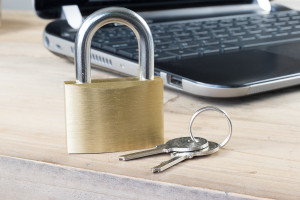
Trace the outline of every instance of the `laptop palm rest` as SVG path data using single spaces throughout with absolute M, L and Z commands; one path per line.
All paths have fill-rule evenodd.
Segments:
M 299 75 L 300 71 L 300 58 L 299 54 L 300 50 L 300 42 L 287 44 L 272 46 L 247 50 L 225 54 L 211 55 L 180 60 L 176 62 L 160 62 L 156 64 L 156 67 L 164 71 L 166 71 L 183 78 L 198 82 L 215 85 L 222 87 L 242 87 L 251 85 L 256 83 L 260 83 L 272 79 L 280 79 L 281 77 Z

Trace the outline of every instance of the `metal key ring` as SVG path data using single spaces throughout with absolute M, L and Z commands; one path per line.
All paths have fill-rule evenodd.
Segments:
M 226 113 L 226 112 L 221 109 L 220 109 L 216 107 L 210 106 L 206 106 L 208 107 L 204 107 L 196 111 L 194 115 L 192 116 L 189 127 L 190 135 L 191 139 L 196 142 L 198 142 L 196 138 L 193 135 L 192 130 L 192 126 L 195 119 L 199 114 L 205 111 L 212 110 L 217 111 L 223 114 L 226 118 L 228 123 L 229 129 L 228 135 L 223 142 L 219 144 L 220 148 L 224 147 L 229 141 L 232 135 L 232 125 L 231 121 L 229 117 Z

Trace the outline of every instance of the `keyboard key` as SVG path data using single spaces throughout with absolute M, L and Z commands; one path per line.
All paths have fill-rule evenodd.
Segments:
M 276 13 L 276 17 L 285 17 L 289 16 L 288 13 Z
M 92 40 L 91 45 L 92 47 L 97 49 L 101 49 L 101 43 L 93 41 Z
M 162 33 L 156 33 L 158 34 L 153 34 L 153 37 L 159 39 L 170 39 L 171 37 L 171 35 L 170 34 Z
M 286 22 L 278 22 L 273 24 L 275 26 L 282 26 L 286 24 Z
M 138 48 L 130 48 L 126 49 L 122 49 L 117 51 L 117 54 L 124 56 L 128 58 L 132 58 L 136 55 L 138 55 Z
M 257 39 L 253 36 L 241 36 L 240 39 L 242 41 L 247 41 L 253 40 Z
M 163 53 L 159 53 L 155 59 L 157 61 L 164 61 L 175 60 L 176 58 L 176 56 L 174 55 L 169 54 L 165 52 L 161 52 Z
M 195 30 L 191 32 L 195 35 L 199 35 L 199 36 L 203 35 L 207 35 L 208 33 L 208 31 L 202 29 L 196 30 Z
M 221 19 L 220 22 L 221 23 L 232 23 L 233 21 L 233 19 L 229 18 L 225 19 Z
M 198 26 L 189 26 L 185 29 L 191 31 L 200 30 L 200 27 Z
M 273 27 L 272 26 L 272 24 L 259 24 L 258 27 L 263 28 Z
M 271 37 L 273 38 L 257 39 L 253 41 L 255 42 L 243 42 L 240 44 L 242 48 L 250 48 L 262 46 L 268 45 L 272 45 L 284 43 L 298 41 L 300 41 L 300 37 L 294 36 L 295 37 L 287 36 L 279 36 L 275 38 Z
M 127 42 L 125 43 L 120 43 L 109 45 L 112 46 L 114 48 L 120 49 L 129 48 L 136 48 L 138 47 L 138 43 L 136 42 Z
M 108 45 L 104 45 L 103 44 L 102 49 L 108 51 L 109 52 L 116 53 L 117 49 L 116 51 L 116 48 L 113 47 Z
M 182 31 L 182 28 L 172 28 L 168 29 L 168 31 L 169 33 L 178 31 Z M 163 32 L 163 31 L 164 30 L 160 31 Z
M 202 55 L 207 55 L 216 54 L 220 53 L 220 47 L 218 46 L 209 46 L 207 47 L 199 50 L 203 52 L 200 52 L 204 54 Z
M 232 32 L 232 36 L 241 36 L 246 34 L 246 32 L 242 31 L 234 31 L 236 32 Z
M 253 20 L 249 21 L 249 25 L 258 25 L 262 23 L 262 19 L 258 19 L 260 20 Z
M 287 36 L 289 34 L 287 33 L 276 33 L 274 36 L 276 37 Z
M 279 31 L 283 31 L 290 30 L 293 28 L 290 26 L 283 26 L 279 28 Z
M 238 22 L 234 23 L 238 26 L 245 25 L 249 24 L 248 23 L 248 21 L 244 21 L 246 22 Z
M 291 19 L 288 17 L 282 17 L 277 20 L 282 21 L 287 21 Z
M 249 29 L 254 30 L 258 28 L 258 27 L 258 25 L 246 25 L 242 27 L 246 30 L 251 30 Z
M 248 18 L 246 17 L 240 17 L 235 20 L 238 22 L 248 21 Z
M 231 32 L 237 31 L 241 31 L 242 29 L 242 27 L 231 27 L 227 29 L 229 30 L 227 31 L 233 31 Z M 256 26 L 255 25 L 255 27 L 256 27 Z
M 121 38 L 123 39 L 114 40 L 108 39 L 102 42 L 107 45 L 111 45 L 123 43 L 129 43 L 127 42 L 138 41 L 135 39 L 136 40 L 131 39 L 133 40 L 126 38 Z
M 288 24 L 291 25 L 299 24 L 300 22 L 298 21 L 289 21 Z
M 234 43 L 238 42 L 238 38 L 234 37 L 230 37 L 232 38 L 227 38 L 223 40 L 223 43 Z
M 230 23 L 222 23 L 218 25 L 220 26 L 219 27 L 223 28 L 226 27 L 230 27 L 234 25 Z
M 218 24 L 218 21 L 214 20 L 209 20 L 201 23 L 206 24 L 214 25 L 212 24 Z
M 220 43 L 219 40 L 215 39 L 210 39 L 206 40 L 203 40 L 203 43 L 202 41 L 203 45 L 207 46 L 212 45 L 218 45 Z
M 278 30 L 277 28 L 268 28 L 264 31 L 267 32 L 274 32 Z
M 168 44 L 172 43 L 172 40 L 168 39 L 154 39 L 154 43 L 161 44 Z
M 179 37 L 175 39 L 177 42 L 188 42 L 193 40 L 193 38 L 189 37 Z
M 292 20 L 295 20 L 298 19 L 296 20 L 300 19 L 300 18 L 299 14 L 298 16 L 292 16 Z
M 186 49 L 187 48 L 195 48 L 199 47 L 200 44 L 197 42 L 196 43 L 192 41 L 193 42 L 185 42 L 179 43 L 180 48 Z
M 290 33 L 293 35 L 299 35 L 300 33 L 300 31 L 294 31 Z
M 300 14 L 296 11 L 291 11 L 287 14 L 290 16 L 293 16 L 298 15 Z
M 190 33 L 185 31 L 179 31 L 177 32 L 173 32 L 174 37 L 189 37 L 190 35 Z
M 212 29 L 211 32 L 216 34 L 221 33 L 219 34 L 226 32 L 228 32 L 224 29 Z
M 203 28 L 208 29 L 217 28 L 217 25 L 203 25 Z
M 223 44 L 219 47 L 221 48 L 221 52 L 229 52 L 238 51 L 239 50 L 239 46 L 230 44 Z
M 174 50 L 166 52 L 166 53 L 170 53 L 170 54 L 175 56 L 179 59 L 190 57 L 193 57 L 198 55 L 198 54 L 197 50 L 186 49 L 184 50 Z
M 120 50 L 116 53 L 118 54 L 126 57 L 127 58 L 133 58 L 133 53 L 129 52 L 125 50 Z
M 194 36 L 193 39 L 195 41 L 200 41 L 210 39 L 212 39 L 212 36 Z
M 217 34 L 216 33 L 215 38 L 224 38 L 229 37 L 229 34 Z
M 270 33 L 266 34 L 258 34 L 256 35 L 258 39 L 261 39 L 272 38 L 272 34 L 268 34 Z
M 270 18 L 269 19 L 265 19 L 262 21 L 268 23 L 275 22 L 276 22 L 276 19 Z
M 250 33 L 248 34 L 257 34 L 262 32 L 262 30 L 252 30 L 248 32 Z
M 168 44 L 164 45 L 158 45 L 154 47 L 158 49 L 158 50 L 163 51 L 176 50 L 180 48 L 178 44 Z

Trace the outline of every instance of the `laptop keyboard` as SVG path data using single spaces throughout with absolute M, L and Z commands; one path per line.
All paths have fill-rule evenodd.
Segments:
M 155 48 L 155 60 L 160 61 L 184 59 L 188 57 L 203 56 L 214 54 L 221 54 L 229 52 L 240 51 L 256 47 L 296 41 L 300 41 L 300 12 L 294 11 L 285 11 L 283 12 L 278 12 L 266 15 L 257 15 L 219 18 L 218 19 L 194 20 L 178 22 L 154 24 L 149 24 L 151 30 L 153 35 Z M 138 60 L 138 53 L 136 37 L 132 31 L 125 26 L 115 26 L 117 27 L 103 28 L 98 30 L 92 40 L 92 47 L 99 50 L 117 54 L 128 59 L 134 60 Z M 62 33 L 62 37 L 75 42 L 75 37 L 76 33 Z

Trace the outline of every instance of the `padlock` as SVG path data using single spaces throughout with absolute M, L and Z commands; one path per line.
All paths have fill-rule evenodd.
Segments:
M 111 7 L 97 11 L 86 18 L 78 32 L 75 43 L 75 51 L 76 81 L 65 81 L 65 102 L 67 145 L 68 153 L 91 153 L 112 152 L 147 148 L 164 143 L 163 104 L 163 80 L 159 77 L 154 77 L 154 46 L 151 32 L 146 22 L 139 15 L 132 11 L 124 8 L 116 7 Z M 100 28 L 108 23 L 119 23 L 127 26 L 132 29 L 136 36 L 138 41 L 140 70 L 139 77 L 131 77 L 107 79 L 99 79 L 91 80 L 90 52 L 91 40 L 95 32 Z

